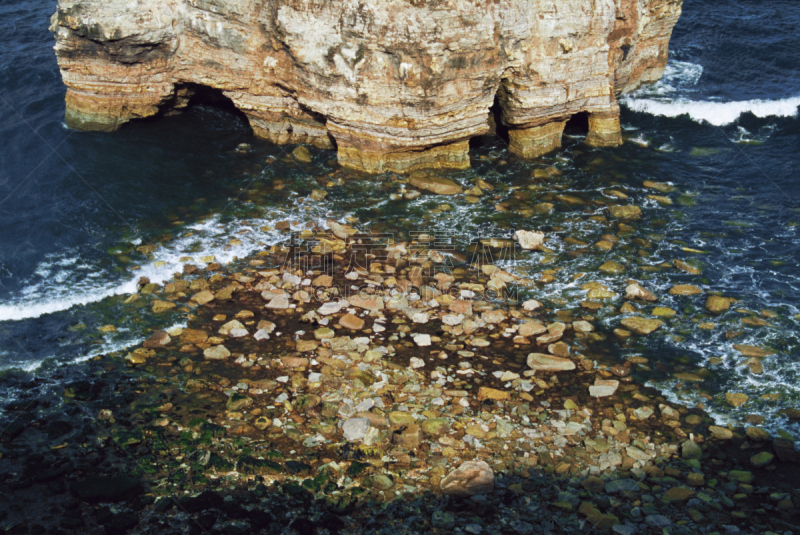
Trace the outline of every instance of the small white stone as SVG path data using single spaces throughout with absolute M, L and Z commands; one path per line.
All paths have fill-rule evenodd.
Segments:
M 448 314 L 442 317 L 442 322 L 447 325 L 453 326 L 461 324 L 464 318 L 464 314 Z
M 431 345 L 431 337 L 427 334 L 416 333 L 411 335 L 414 341 L 418 346 L 422 347 Z
M 299 276 L 291 274 L 292 273 L 284 273 L 282 277 L 284 281 L 296 286 L 300 284 L 302 280 Z
M 523 304 L 523 308 L 527 311 L 533 311 L 541 307 L 542 307 L 542 303 L 537 300 L 533 299 L 526 301 Z
M 410 365 L 412 369 L 416 369 L 425 367 L 425 363 L 423 360 L 416 357 L 412 357 L 410 360 Z
M 414 323 L 418 323 L 423 324 L 427 323 L 429 319 L 428 314 L 424 312 L 419 312 L 412 315 L 411 319 Z
M 368 398 L 363 400 L 355 407 L 356 411 L 369 411 L 374 405 L 374 401 Z
M 366 435 L 370 428 L 370 420 L 367 418 L 350 418 L 344 422 L 342 429 L 345 439 L 349 441 L 354 441 L 363 439 Z
M 530 250 L 535 249 L 543 245 L 545 235 L 541 232 L 536 231 L 516 230 L 515 236 L 520 245 L 523 249 Z
M 350 305 L 346 300 L 340 300 L 336 302 L 331 301 L 324 303 L 316 312 L 324 316 L 334 314 L 339 312 L 343 308 Z
M 290 307 L 289 297 L 285 294 L 267 294 L 273 296 L 269 302 L 267 303 L 266 308 L 275 309 L 285 309 Z
M 236 329 L 232 329 L 229 333 L 230 338 L 239 338 L 243 337 L 248 336 L 249 332 L 248 333 L 247 329 L 241 328 L 234 328 Z

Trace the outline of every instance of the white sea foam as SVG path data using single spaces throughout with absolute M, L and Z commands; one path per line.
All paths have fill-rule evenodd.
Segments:
M 698 92 L 697 85 L 703 75 L 703 67 L 699 64 L 669 60 L 662 79 L 652 85 L 644 87 L 621 99 L 620 103 L 632 110 L 658 116 L 671 117 L 688 116 L 693 120 L 700 123 L 704 122 L 716 126 L 724 126 L 735 122 L 744 114 L 749 112 L 759 118 L 774 117 L 797 117 L 800 104 L 800 96 L 773 100 L 756 99 L 743 101 L 723 101 L 705 100 L 694 94 Z
M 35 273 L 37 280 L 26 286 L 19 295 L 0 305 L 0 321 L 12 321 L 39 317 L 43 315 L 64 311 L 76 306 L 97 302 L 112 296 L 132 294 L 136 291 L 139 277 L 148 277 L 151 282 L 162 283 L 172 278 L 173 274 L 181 271 L 184 263 L 180 258 L 191 257 L 196 265 L 204 265 L 200 258 L 214 256 L 214 261 L 224 264 L 251 254 L 269 245 L 287 239 L 287 235 L 277 231 L 262 231 L 263 226 L 272 227 L 277 220 L 298 219 L 287 212 L 263 219 L 253 219 L 223 224 L 217 216 L 186 227 L 183 236 L 161 246 L 154 254 L 155 259 L 136 271 L 132 271 L 121 280 L 109 280 L 102 269 L 81 260 L 80 253 L 67 254 L 40 264 Z M 321 217 L 316 222 L 323 225 L 325 219 Z
M 703 67 L 698 64 L 670 60 L 667 65 L 664 74 L 660 80 L 652 85 L 647 86 L 635 92 L 635 96 L 667 97 L 675 94 L 679 92 L 683 94 L 697 90 L 695 88 L 703 73 Z
M 797 117 L 800 104 L 800 96 L 777 100 L 763 100 L 759 99 L 744 101 L 723 102 L 709 101 L 694 101 L 683 98 L 664 100 L 648 98 L 624 98 L 620 102 L 631 110 L 659 116 L 676 117 L 687 115 L 696 122 L 705 122 L 715 126 L 723 126 L 733 123 L 738 120 L 741 115 L 748 112 L 760 118 L 773 117 Z

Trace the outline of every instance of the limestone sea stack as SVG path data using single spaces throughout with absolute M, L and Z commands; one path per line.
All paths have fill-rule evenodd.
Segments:
M 66 122 L 72 129 L 114 130 L 127 121 L 186 106 L 193 94 L 208 87 L 219 91 L 246 115 L 255 134 L 278 143 L 303 143 L 337 150 L 341 165 L 370 172 L 406 172 L 422 168 L 468 168 L 468 139 L 489 132 L 489 109 L 497 99 L 509 134 L 511 152 L 530 159 L 560 147 L 563 126 L 573 114 L 589 113 L 587 144 L 612 147 L 621 143 L 617 95 L 658 80 L 665 70 L 670 34 L 681 12 L 682 0 L 194 0 L 61 0 L 51 22 L 57 58 L 66 87 Z

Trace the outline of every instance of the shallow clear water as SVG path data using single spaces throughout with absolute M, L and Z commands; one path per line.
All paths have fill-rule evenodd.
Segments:
M 123 302 L 143 275 L 156 282 L 168 279 L 187 260 L 229 262 L 285 237 L 271 230 L 276 221 L 316 222 L 355 216 L 361 228 L 404 234 L 416 231 L 451 233 L 462 249 L 475 238 L 510 237 L 516 228 L 545 230 L 554 253 L 518 256 L 512 268 L 535 279 L 546 269 L 561 269 L 553 281 L 530 293 L 556 309 L 578 309 L 585 295 L 580 285 L 598 279 L 623 294 L 626 278 L 636 278 L 663 297 L 659 303 L 680 312 L 669 324 L 669 335 L 649 337 L 621 348 L 616 344 L 597 344 L 595 357 L 610 362 L 638 353 L 650 359 L 652 371 L 642 376 L 686 404 L 701 401 L 722 420 L 756 412 L 768 416 L 771 427 L 797 431 L 778 410 L 797 405 L 800 344 L 800 249 L 798 197 L 800 62 L 793 49 L 800 40 L 800 6 L 790 2 L 739 2 L 729 7 L 689 0 L 673 37 L 669 69 L 663 81 L 623 99 L 623 123 L 630 142 L 615 150 L 591 150 L 581 145 L 579 135 L 568 139 L 563 150 L 535 163 L 510 157 L 502 140 L 488 137 L 473 144 L 473 169 L 448 174 L 466 186 L 479 177 L 495 187 L 478 202 L 424 195 L 413 201 L 391 199 L 405 187 L 393 176 L 360 176 L 337 168 L 333 152 L 315 151 L 312 165 L 299 165 L 286 156 L 291 147 L 279 147 L 254 139 L 242 118 L 224 109 L 198 105 L 182 115 L 132 123 L 113 133 L 74 133 L 63 126 L 63 89 L 47 27 L 56 2 L 26 1 L 0 7 L 0 22 L 7 46 L 0 48 L 0 231 L 0 367 L 9 375 L 41 374 L 95 354 L 126 348 L 154 328 L 178 321 Z M 605 205 L 617 203 L 610 190 L 624 193 L 644 211 L 644 221 L 610 253 L 603 253 L 573 240 L 592 244 L 614 229 L 592 217 L 606 214 Z M 733 308 L 753 311 L 769 323 L 765 327 L 741 324 L 744 313 L 730 312 L 710 331 L 697 326 L 709 320 L 702 309 L 704 298 L 670 297 L 666 290 L 677 283 L 692 283 L 740 300 Z M 732 344 L 768 345 L 777 352 L 764 360 L 765 374 L 750 375 Z M 673 270 L 651 271 L 651 267 L 677 259 L 699 261 L 704 272 L 698 279 Z M 674 184 L 673 205 L 662 206 L 642 184 L 646 179 Z M 744 409 L 732 410 L 719 396 L 728 391 L 744 391 L 754 399 Z M 627 274 L 611 277 L 595 272 L 599 265 L 612 257 L 628 265 Z M 555 165 L 564 175 L 550 180 L 532 179 L 534 168 Z M 674 372 L 701 372 L 710 371 L 702 384 L 674 379 Z M 540 216 L 529 209 L 539 202 L 553 202 L 555 212 Z M 324 186 L 329 195 L 323 202 L 308 201 L 310 190 Z M 598 322 L 611 332 L 620 318 L 598 314 Z M 115 325 L 116 332 L 100 333 L 103 325 Z M 157 244 L 151 253 L 136 248 Z

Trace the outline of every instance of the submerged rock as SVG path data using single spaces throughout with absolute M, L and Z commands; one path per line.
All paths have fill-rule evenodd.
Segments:
M 733 301 L 729 298 L 718 296 L 709 296 L 707 300 L 705 305 L 706 309 L 713 313 L 720 313 L 726 311 L 730 308 L 732 302 Z
M 535 231 L 516 230 L 515 235 L 516 238 L 522 248 L 528 250 L 536 249 L 542 246 L 544 242 L 544 233 Z
M 409 180 L 409 184 L 414 187 L 442 195 L 453 195 L 463 193 L 461 186 L 449 179 L 434 176 L 427 173 L 415 172 L 410 175 Z
M 171 338 L 166 331 L 157 331 L 142 343 L 143 347 L 148 348 L 161 348 L 165 347 L 171 343 Z
M 472 495 L 489 493 L 494 490 L 494 474 L 490 466 L 485 461 L 468 461 L 463 463 L 455 470 L 446 476 L 440 483 L 440 490 L 445 494 L 460 496 L 472 496 Z
M 629 318 L 624 318 L 621 322 L 626 328 L 640 335 L 646 335 L 651 333 L 663 326 L 664 322 L 660 320 L 640 317 L 631 317 Z

